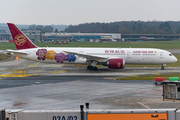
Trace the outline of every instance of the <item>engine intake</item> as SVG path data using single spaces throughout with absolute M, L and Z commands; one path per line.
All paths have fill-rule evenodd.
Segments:
M 120 58 L 117 58 L 113 59 L 109 59 L 107 62 L 107 64 L 109 68 L 118 69 L 124 69 L 125 65 L 125 60 Z

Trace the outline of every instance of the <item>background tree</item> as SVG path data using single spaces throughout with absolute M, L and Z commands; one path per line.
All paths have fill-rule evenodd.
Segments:
M 122 26 L 119 30 L 119 32 L 123 34 L 127 34 L 128 32 L 127 28 L 124 26 Z
M 34 23 L 33 25 L 29 25 L 29 28 L 27 29 L 32 30 L 34 31 L 36 29 L 36 25 Z
M 164 22 L 160 21 L 145 21 L 147 22 L 139 21 L 123 21 L 119 22 L 103 23 L 87 23 L 76 25 L 71 25 L 67 27 L 66 26 L 65 32 L 86 32 L 86 33 L 88 32 L 93 33 L 91 32 L 104 33 L 120 33 L 118 32 L 125 34 L 167 34 L 172 33 L 174 34 L 179 33 L 178 30 L 180 25 L 180 21 L 168 21 Z
M 37 25 L 36 28 L 36 30 L 41 30 L 42 31 L 44 27 L 42 26 L 44 25 Z
M 179 26 L 176 32 L 176 34 L 180 34 L 180 26 Z
M 46 26 L 43 28 L 43 32 L 53 32 L 53 29 L 55 29 L 51 26 Z
M 59 33 L 57 27 L 54 32 L 55 33 Z
M 139 23 L 135 22 L 133 26 L 133 32 L 136 33 L 143 33 L 144 28 L 143 28 L 142 24 L 138 22 Z
M 159 30 L 162 30 L 159 32 L 164 33 L 171 33 L 171 27 L 168 22 L 163 22 L 165 23 L 161 23 L 159 26 Z

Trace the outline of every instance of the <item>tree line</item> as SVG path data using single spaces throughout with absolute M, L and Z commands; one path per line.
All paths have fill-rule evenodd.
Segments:
M 53 32 L 58 33 L 59 32 L 63 32 L 63 30 L 68 26 L 66 25 L 53 25 L 55 24 L 49 25 L 40 25 L 32 24 L 34 25 L 29 25 L 28 30 L 34 30 L 32 31 L 37 30 L 39 30 L 43 33 L 49 32 Z
M 49 32 L 53 32 L 54 28 L 51 26 L 35 25 L 34 23 L 34 25 L 30 25 L 28 29 L 29 30 L 34 30 L 32 31 L 37 30 L 39 30 L 43 33 Z
M 148 22 L 140 21 L 123 21 L 119 22 L 103 23 L 96 22 L 98 23 L 87 23 L 76 25 L 70 25 L 67 27 L 66 27 L 64 31 L 66 32 L 73 33 L 79 32 L 84 33 L 113 33 L 130 34 L 180 34 L 180 21 L 164 21 L 166 22 L 158 21 L 146 21 Z

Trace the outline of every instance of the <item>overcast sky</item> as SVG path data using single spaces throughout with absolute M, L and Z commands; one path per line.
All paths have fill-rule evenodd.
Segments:
M 0 0 L 0 23 L 4 23 L 11 22 L 17 24 L 39 24 L 44 25 L 55 24 L 76 25 L 81 23 L 102 22 L 106 22 L 106 23 L 118 21 L 129 21 L 133 20 L 135 21 L 139 20 L 144 21 L 151 21 L 155 20 L 160 21 L 170 21 L 168 20 L 176 21 L 180 21 L 180 0 Z

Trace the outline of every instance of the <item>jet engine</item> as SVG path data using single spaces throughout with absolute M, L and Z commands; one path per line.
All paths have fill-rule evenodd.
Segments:
M 107 62 L 107 64 L 109 68 L 118 69 L 124 69 L 125 65 L 125 60 L 120 58 L 115 58 L 113 59 L 109 59 Z

